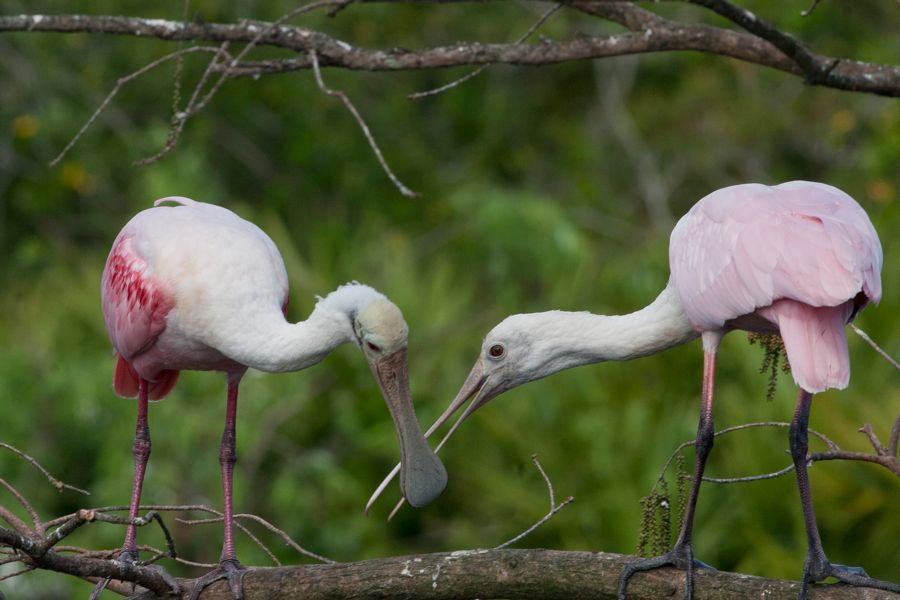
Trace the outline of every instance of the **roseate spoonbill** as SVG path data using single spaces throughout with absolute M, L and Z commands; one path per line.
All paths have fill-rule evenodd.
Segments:
M 618 597 L 623 598 L 628 579 L 636 572 L 671 564 L 687 571 L 687 595 L 692 595 L 691 566 L 695 566 L 691 537 L 696 502 L 706 460 L 713 444 L 713 382 L 717 348 L 726 332 L 736 329 L 781 335 L 800 392 L 789 431 L 789 441 L 799 487 L 808 545 L 800 597 L 806 598 L 807 584 L 833 576 L 848 583 L 900 591 L 900 586 L 868 577 L 862 570 L 830 563 L 824 553 L 816 523 L 807 475 L 807 427 L 812 395 L 830 388 L 846 388 L 849 380 L 849 359 L 844 327 L 867 303 L 880 301 L 882 252 L 877 234 L 863 209 L 846 193 L 822 183 L 795 181 L 771 187 L 758 184 L 737 185 L 713 192 L 694 205 L 675 227 L 670 238 L 670 281 L 649 306 L 623 316 L 603 316 L 582 312 L 553 311 L 509 316 L 485 336 L 480 356 L 455 399 L 425 435 L 433 433 L 469 399 L 474 398 L 436 449 L 440 449 L 461 422 L 491 399 L 512 388 L 568 368 L 611 360 L 620 361 L 650 355 L 701 336 L 704 355 L 701 403 L 693 484 L 685 518 L 674 549 L 666 555 L 633 563 L 622 573 Z M 396 468 L 373 494 L 369 507 L 396 473 Z
M 447 481 L 444 467 L 425 441 L 412 408 L 407 371 L 407 327 L 400 310 L 381 293 L 360 283 L 345 284 L 318 301 L 308 320 L 292 324 L 285 319 L 288 300 L 288 280 L 282 258 L 273 241 L 258 227 L 224 208 L 179 197 L 157 199 L 154 207 L 136 214 L 124 227 L 113 244 L 102 276 L 101 293 L 104 321 L 117 357 L 113 381 L 116 394 L 139 399 L 134 448 L 135 469 L 129 517 L 137 517 L 144 474 L 151 447 L 147 416 L 148 400 L 161 400 L 174 388 L 181 370 L 222 370 L 227 376 L 227 409 L 219 456 L 224 494 L 224 539 L 219 568 L 201 578 L 194 587 L 193 596 L 214 580 L 227 578 L 236 597 L 242 596 L 241 579 L 245 569 L 238 563 L 233 542 L 232 477 L 235 462 L 236 414 L 239 381 L 249 367 L 270 372 L 296 371 L 314 365 L 341 344 L 352 341 L 359 346 L 379 384 L 398 432 L 403 468 L 401 483 L 404 495 L 413 506 L 425 505 L 441 493 Z M 128 526 L 120 560 L 138 560 L 135 525 Z M 168 200 L 177 206 L 159 206 Z

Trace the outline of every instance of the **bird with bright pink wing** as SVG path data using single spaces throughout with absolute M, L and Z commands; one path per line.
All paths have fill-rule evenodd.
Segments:
M 113 383 L 117 395 L 137 398 L 137 424 L 133 451 L 135 466 L 129 516 L 133 521 L 138 515 L 143 482 L 151 447 L 148 419 L 148 401 L 164 399 L 174 388 L 182 370 L 222 371 L 228 380 L 225 425 L 219 452 L 224 502 L 224 540 L 218 569 L 200 578 L 193 586 L 192 599 L 214 580 L 227 579 L 236 598 L 242 597 L 242 577 L 246 570 L 238 561 L 234 548 L 232 490 L 236 435 L 236 417 L 239 382 L 249 367 L 268 372 L 296 371 L 315 365 L 341 344 L 352 342 L 360 348 L 376 378 L 397 429 L 403 470 L 401 477 L 405 498 L 414 506 L 423 506 L 440 494 L 446 483 L 446 471 L 423 437 L 415 416 L 408 383 L 407 350 L 408 328 L 398 307 L 375 289 L 358 283 L 345 284 L 318 301 L 307 320 L 296 323 L 287 322 L 288 278 L 282 258 L 274 243 L 260 228 L 224 208 L 179 197 L 159 199 L 154 207 L 140 212 L 125 225 L 114 242 L 102 276 L 101 293 L 104 320 L 116 355 Z M 119 561 L 139 561 L 135 524 L 128 527 Z

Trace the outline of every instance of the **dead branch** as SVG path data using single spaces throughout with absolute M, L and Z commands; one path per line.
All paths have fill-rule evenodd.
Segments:
M 13 446 L 0 441 L 0 447 L 4 448 L 17 455 L 30 464 L 45 476 L 46 479 L 59 491 L 66 489 L 86 495 L 91 495 L 88 491 L 75 487 L 59 480 L 51 475 L 37 460 Z
M 865 341 L 890 364 L 896 369 L 900 371 L 900 363 L 891 356 L 884 350 L 865 332 L 854 323 L 850 323 L 851 329 Z
M 870 63 L 815 53 L 792 37 L 745 10 L 722 0 L 676 0 L 704 6 L 743 28 L 747 33 L 714 26 L 673 21 L 624 2 L 567 0 L 563 5 L 620 23 L 632 30 L 626 33 L 604 36 L 582 35 L 563 41 L 542 40 L 535 44 L 487 44 L 462 42 L 446 46 L 382 50 L 357 47 L 321 32 L 301 27 L 254 21 L 235 23 L 201 23 L 118 16 L 88 15 L 21 15 L 0 17 L 0 32 L 19 32 L 100 33 L 154 38 L 171 41 L 250 43 L 286 49 L 300 54 L 295 58 L 242 62 L 219 67 L 230 76 L 256 75 L 312 68 L 311 52 L 315 52 L 322 66 L 371 71 L 420 70 L 484 64 L 539 65 L 640 53 L 693 50 L 726 56 L 800 76 L 809 84 L 890 96 L 900 96 L 900 66 Z
M 555 501 L 554 489 L 552 483 L 535 454 L 530 458 L 542 477 L 548 490 L 550 508 L 548 512 L 541 518 L 528 528 L 507 541 L 500 544 L 493 549 L 496 550 L 502 549 L 516 543 L 532 533 L 545 523 L 555 516 L 558 512 L 574 501 L 574 497 L 570 496 L 558 505 Z
M 437 88 L 419 92 L 411 93 L 406 96 L 410 99 L 419 99 L 439 94 L 456 87 L 477 76 L 490 66 L 490 64 L 484 64 L 467 74 Z M 559 11 L 563 6 L 562 4 L 556 4 L 541 15 L 541 17 L 515 42 L 520 44 L 526 41 L 551 17 Z
M 823 441 L 829 449 L 823 452 L 813 452 L 808 455 L 809 464 L 820 461 L 835 460 L 861 461 L 877 464 L 886 468 L 900 478 L 900 461 L 898 457 L 897 446 L 900 439 L 900 416 L 897 416 L 893 426 L 890 441 L 887 447 L 882 444 L 869 423 L 857 430 L 866 435 L 875 452 L 869 453 L 843 450 L 837 444 L 822 433 L 810 429 L 809 433 Z M 704 477 L 703 481 L 723 484 L 740 483 L 775 478 L 791 472 L 794 468 L 793 464 L 774 472 L 743 477 L 724 478 Z M 744 424 L 724 429 L 713 434 L 717 436 L 750 428 L 767 427 L 789 428 L 791 423 L 781 422 L 759 422 Z M 665 463 L 659 477 L 654 485 L 654 490 L 663 480 L 666 472 L 677 455 L 684 449 L 695 444 L 694 439 L 680 444 Z

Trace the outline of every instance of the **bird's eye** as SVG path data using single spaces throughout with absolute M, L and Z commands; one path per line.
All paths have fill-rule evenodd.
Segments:
M 497 359 L 502 358 L 505 353 L 505 347 L 501 344 L 494 344 L 489 348 L 488 353 L 491 358 Z
M 375 344 L 370 341 L 366 343 L 368 348 L 372 351 L 375 352 L 380 352 L 381 348 Z

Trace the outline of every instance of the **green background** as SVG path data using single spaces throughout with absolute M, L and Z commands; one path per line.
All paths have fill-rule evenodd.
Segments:
M 39 474 L 9 453 L 0 454 L 0 476 L 28 496 L 46 519 L 83 507 L 125 504 L 129 496 L 135 403 L 115 397 L 109 385 L 113 363 L 99 308 L 99 278 L 110 243 L 129 217 L 163 195 L 182 195 L 227 206 L 266 229 L 281 249 L 291 280 L 290 319 L 305 319 L 318 295 L 354 278 L 378 287 L 401 307 L 410 325 L 410 379 L 419 418 L 429 424 L 452 398 L 479 352 L 482 336 L 507 314 L 557 308 L 611 314 L 629 312 L 650 302 L 667 281 L 667 237 L 676 219 L 704 194 L 732 183 L 811 179 L 837 185 L 855 197 L 870 215 L 884 243 L 884 300 L 857 321 L 894 356 L 900 355 L 898 283 L 900 279 L 900 105 L 894 100 L 806 86 L 796 77 L 702 53 L 652 55 L 536 68 L 494 67 L 448 93 L 412 102 L 405 94 L 445 84 L 469 69 L 411 73 L 323 72 L 329 86 L 346 91 L 360 109 L 398 176 L 422 198 L 404 199 L 384 176 L 356 123 L 338 100 L 320 93 L 310 72 L 228 81 L 206 111 L 190 121 L 175 151 L 147 168 L 130 164 L 164 145 L 171 113 L 174 64 L 161 67 L 125 87 L 58 167 L 47 167 L 120 78 L 177 46 L 156 40 L 103 36 L 16 33 L 0 36 L 0 440 L 27 451 L 68 483 L 91 490 L 91 497 L 56 492 Z M 347 345 L 307 372 L 278 375 L 249 372 L 242 385 L 235 484 L 236 508 L 271 520 L 309 549 L 340 560 L 498 545 L 547 512 L 547 490 L 529 458 L 537 453 L 559 496 L 577 499 L 519 546 L 634 552 L 639 534 L 641 502 L 673 448 L 695 434 L 702 361 L 699 341 L 652 357 L 572 370 L 507 393 L 474 416 L 442 453 L 451 480 L 443 496 L 423 510 L 404 509 L 386 525 L 396 486 L 366 518 L 362 506 L 398 456 L 393 426 L 360 351 Z M 723 570 L 797 579 L 806 549 L 794 476 L 735 486 L 703 485 L 695 533 L 697 556 Z M 225 402 L 224 380 L 218 373 L 185 373 L 172 395 L 149 411 L 153 448 L 143 499 L 147 503 L 221 505 L 217 455 Z M 867 463 L 827 462 L 810 470 L 825 550 L 835 562 L 864 565 L 874 577 L 900 579 L 898 479 L 885 469 Z M 294 20 L 365 47 L 419 47 L 463 40 L 512 41 L 529 28 L 545 6 L 496 2 L 488 5 L 351 6 L 333 20 L 317 14 Z M 806 3 L 759 1 L 745 3 L 821 51 L 876 62 L 897 62 L 897 6 L 882 0 L 822 3 L 810 17 L 799 16 Z M 849 334 L 853 376 L 848 390 L 823 392 L 814 402 L 811 425 L 849 450 L 872 450 L 856 428 L 869 422 L 885 443 L 900 406 L 897 374 L 857 336 Z M 782 375 L 774 402 L 765 401 L 766 377 L 757 373 L 763 353 L 739 332 L 726 338 L 720 355 L 716 396 L 716 428 L 754 421 L 789 421 L 796 392 L 792 380 Z M 707 473 L 731 477 L 775 470 L 788 463 L 786 431 L 762 428 L 718 439 Z M 179 19 L 182 3 L 101 2 L 5 2 L 3 13 L 78 12 Z M 277 18 L 294 3 L 193 1 L 190 12 L 210 21 Z M 35 573 L 0 583 L 9 598 L 86 594 L 90 586 L 63 575 Z M 169 518 L 181 557 L 213 563 L 220 553 L 221 525 L 182 526 Z M 541 30 L 548 38 L 618 31 L 608 23 L 563 10 Z M 92 549 L 116 548 L 124 535 L 119 526 L 93 524 L 66 542 Z M 673 17 L 724 24 L 699 9 L 667 3 L 650 7 Z M 272 564 L 246 536 L 238 535 L 238 554 L 246 564 Z M 275 538 L 253 527 L 286 564 L 306 561 Z M 185 96 L 203 71 L 205 57 L 185 60 Z M 144 529 L 138 541 L 161 547 L 159 531 Z M 19 510 L 9 492 L 0 489 L 0 504 Z M 198 572 L 166 564 L 181 575 Z

